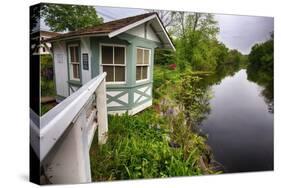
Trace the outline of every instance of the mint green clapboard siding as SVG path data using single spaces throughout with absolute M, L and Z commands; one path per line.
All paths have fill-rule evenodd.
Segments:
M 108 105 L 112 102 L 120 104 L 119 106 L 108 106 L 108 107 L 108 111 L 114 111 L 129 110 L 143 104 L 148 101 L 152 100 L 152 94 L 146 94 L 146 91 L 143 92 L 138 89 L 147 88 L 152 92 L 152 88 L 154 57 L 154 49 L 160 46 L 160 43 L 142 38 L 132 35 L 124 33 L 113 38 L 103 37 L 91 37 L 90 40 L 91 52 L 92 50 L 91 62 L 92 78 L 93 78 L 100 74 L 100 44 L 117 44 L 126 46 L 126 84 L 107 84 L 107 91 L 108 93 L 112 92 L 119 93 L 114 96 L 107 95 L 108 100 L 107 101 Z M 136 67 L 137 51 L 137 47 L 146 48 L 151 49 L 151 61 L 149 73 L 150 73 L 149 80 L 138 83 L 136 81 Z M 128 98 L 128 103 L 118 99 L 127 94 Z M 140 100 L 136 100 L 134 95 L 143 96 Z

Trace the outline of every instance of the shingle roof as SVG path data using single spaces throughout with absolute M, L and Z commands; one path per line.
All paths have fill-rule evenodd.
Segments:
M 46 40 L 44 41 L 47 42 L 51 40 L 63 39 L 64 38 L 80 36 L 86 35 L 103 34 L 107 34 L 111 32 L 119 29 L 126 26 L 141 20 L 155 14 L 157 15 L 157 13 L 153 12 L 152 13 L 148 13 L 130 17 L 128 17 L 121 19 L 108 22 L 95 26 L 84 28 L 79 30 L 66 33 L 62 34 L 59 34 L 59 35 Z

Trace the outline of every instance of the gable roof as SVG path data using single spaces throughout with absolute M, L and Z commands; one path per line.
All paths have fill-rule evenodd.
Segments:
M 89 27 L 66 33 L 60 34 L 54 37 L 47 39 L 42 42 L 52 42 L 54 41 L 66 39 L 79 37 L 84 36 L 107 36 L 111 38 L 119 34 L 131 29 L 148 21 L 153 20 L 154 20 L 152 24 L 156 26 L 155 27 L 154 29 L 159 38 L 163 41 L 164 45 L 165 46 L 174 50 L 175 50 L 175 48 L 170 38 L 157 13 L 153 12 L 152 13 L 148 13 L 135 16 L 128 17 L 121 19 L 108 22 L 95 26 Z

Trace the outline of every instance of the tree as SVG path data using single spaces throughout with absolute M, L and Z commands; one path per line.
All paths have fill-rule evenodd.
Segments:
M 181 70 L 184 70 L 187 66 L 191 66 L 194 70 L 213 70 L 216 66 L 216 52 L 214 47 L 217 42 L 216 36 L 219 31 L 217 24 L 212 14 L 198 13 L 192 13 L 178 12 L 176 16 L 176 21 L 178 24 L 173 28 L 172 32 L 177 38 L 176 42 L 177 50 L 177 61 Z
M 90 6 L 74 5 L 50 4 L 46 4 L 45 3 L 43 11 L 42 9 L 42 15 L 44 18 L 46 23 L 50 28 L 51 30 L 56 32 L 63 31 L 74 31 L 83 28 L 100 24 L 103 22 L 103 19 L 99 17 L 98 16 L 94 7 Z
M 274 94 L 273 90 L 274 86 L 273 82 L 274 66 L 274 37 L 272 32 L 271 37 L 268 41 L 262 43 L 256 44 L 252 47 L 251 51 L 248 58 L 249 60 L 249 64 L 247 68 L 247 71 L 248 79 L 258 84 L 264 88 L 261 93 L 264 97 L 266 102 L 267 102 L 269 111 L 273 113 L 274 103 L 273 104 Z
M 175 19 L 176 12 L 172 11 L 163 10 L 159 10 L 151 9 L 152 10 L 148 10 L 148 12 L 156 12 L 161 20 L 165 28 L 169 26 L 175 25 L 174 24 L 174 17 Z

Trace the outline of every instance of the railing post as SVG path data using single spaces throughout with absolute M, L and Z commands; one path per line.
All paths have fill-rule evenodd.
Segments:
M 96 99 L 98 115 L 98 143 L 101 144 L 105 144 L 107 140 L 108 135 L 108 128 L 107 107 L 106 94 L 106 90 L 105 79 L 103 79 L 103 80 L 99 86 L 96 91 Z

